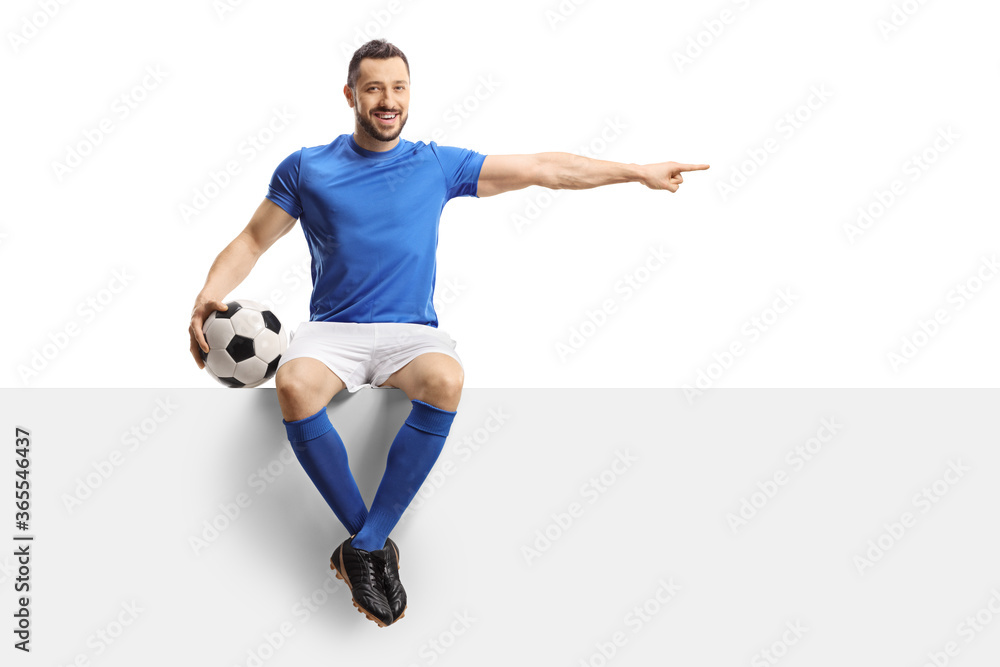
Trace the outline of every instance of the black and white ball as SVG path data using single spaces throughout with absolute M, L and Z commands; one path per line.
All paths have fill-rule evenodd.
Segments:
M 274 313 L 261 304 L 250 300 L 241 299 L 226 303 L 228 310 L 212 312 L 203 324 L 203 331 L 210 350 L 207 354 L 202 351 L 201 356 L 210 375 L 228 388 L 257 387 L 275 375 L 281 356 L 286 351 L 288 343 L 288 333 Z

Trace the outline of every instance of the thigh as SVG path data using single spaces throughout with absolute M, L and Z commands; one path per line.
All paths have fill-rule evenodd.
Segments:
M 427 352 L 417 356 L 400 369 L 391 374 L 382 386 L 400 388 L 412 400 L 419 400 L 449 411 L 455 410 L 458 404 L 464 379 L 464 372 L 461 364 L 454 358 L 445 353 Z
M 406 323 L 378 323 L 376 330 L 375 341 L 371 356 L 371 362 L 367 376 L 372 387 L 397 387 L 405 389 L 399 382 L 405 383 L 407 376 L 414 375 L 423 376 L 424 372 L 441 372 L 462 378 L 462 362 L 456 351 L 456 342 L 445 332 L 431 326 Z M 423 359 L 417 364 L 410 366 L 418 358 L 426 355 L 437 357 L 445 356 L 452 360 L 454 364 L 443 359 L 433 364 L 434 360 Z M 408 365 L 410 369 L 405 373 L 398 373 Z
M 289 421 L 303 419 L 314 414 L 327 405 L 336 393 L 345 388 L 344 382 L 322 361 L 308 357 L 300 357 L 291 360 L 279 367 L 275 378 L 279 400 L 284 420 Z

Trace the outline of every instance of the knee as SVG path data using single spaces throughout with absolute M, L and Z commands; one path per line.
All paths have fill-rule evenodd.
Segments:
M 455 371 L 440 372 L 428 376 L 424 383 L 421 400 L 441 409 L 449 411 L 455 411 L 460 401 L 464 380 L 464 374 L 460 369 Z
M 313 409 L 318 392 L 318 387 L 314 386 L 304 374 L 297 373 L 290 369 L 286 371 L 287 365 L 278 370 L 275 379 L 277 394 L 283 417 L 287 421 L 293 421 L 303 419 L 314 414 L 319 408 Z

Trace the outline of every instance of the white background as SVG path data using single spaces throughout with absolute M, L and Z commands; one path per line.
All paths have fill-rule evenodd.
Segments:
M 191 307 L 215 256 L 247 224 L 280 160 L 302 146 L 322 145 L 354 127 L 342 90 L 349 55 L 362 37 L 386 37 L 405 51 L 411 63 L 412 98 L 405 138 L 462 146 L 487 154 L 591 150 L 596 157 L 623 162 L 677 161 L 712 164 L 711 170 L 689 174 L 677 194 L 628 183 L 587 191 L 524 190 L 490 198 L 453 200 L 443 212 L 438 273 L 439 325 L 454 337 L 466 366 L 466 387 L 683 387 L 702 379 L 702 387 L 841 387 L 996 386 L 999 290 L 986 263 L 1000 248 L 994 208 L 998 51 L 992 30 L 1000 9 L 987 3 L 899 3 L 682 2 L 480 3 L 402 0 L 358 3 L 278 2 L 66 3 L 44 13 L 40 2 L 6 2 L 2 56 L 5 214 L 0 221 L 0 276 L 8 302 L 0 380 L 5 387 L 214 387 L 190 356 L 187 330 Z M 308 318 L 308 252 L 298 226 L 267 253 L 231 297 L 270 301 L 289 327 Z M 904 189 L 853 241 L 845 229 L 897 179 Z M 646 282 L 626 300 L 615 284 L 635 271 Z M 651 247 L 671 254 L 666 264 L 644 274 Z M 186 221 L 180 209 L 208 191 L 207 206 Z M 277 133 L 265 132 L 277 109 L 295 116 Z M 211 184 L 229 160 L 240 170 L 220 189 Z M 609 298 L 615 310 L 594 327 L 587 318 Z M 794 296 L 785 313 L 768 312 L 781 289 Z M 771 140 L 776 149 L 759 168 L 748 160 Z M 78 167 L 58 173 L 72 151 L 87 152 Z M 915 171 L 911 159 L 927 151 L 934 163 Z M 953 140 L 936 152 L 934 138 L 950 128 Z M 252 154 L 245 143 L 252 134 L 268 141 Z M 751 338 L 754 316 L 771 323 Z M 960 284 L 976 291 L 970 300 L 956 297 Z M 736 342 L 743 352 L 729 361 L 723 353 Z M 122 94 L 137 101 L 123 118 Z M 944 323 L 922 332 L 937 311 Z M 728 196 L 721 189 L 748 174 Z M 797 130 L 783 119 L 798 112 Z

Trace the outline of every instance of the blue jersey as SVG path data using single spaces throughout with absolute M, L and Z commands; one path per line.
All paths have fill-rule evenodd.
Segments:
M 310 307 L 310 321 L 358 322 L 398 322 L 439 325 L 432 301 L 436 279 L 436 256 L 440 217 L 446 201 L 459 196 L 476 196 L 479 173 L 486 156 L 470 150 L 402 140 L 390 151 L 374 152 L 360 147 L 350 134 L 343 134 L 327 145 L 299 149 L 283 160 L 275 170 L 266 197 L 300 221 L 312 256 L 311 270 L 313 285 Z

